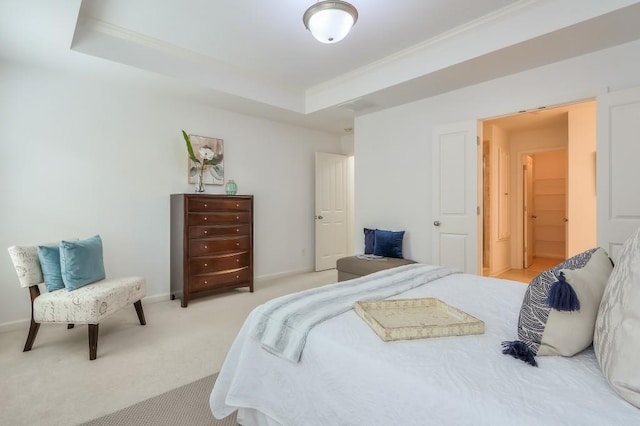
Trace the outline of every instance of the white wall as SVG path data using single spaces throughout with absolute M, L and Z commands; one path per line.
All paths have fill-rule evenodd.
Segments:
M 169 194 L 193 191 L 186 178 L 186 150 L 180 131 L 225 139 L 225 179 L 234 179 L 238 185 L 238 193 L 255 195 L 255 277 L 312 269 L 314 256 L 314 151 L 341 153 L 341 139 L 337 136 L 234 113 L 181 99 L 96 80 L 12 64 L 3 64 L 0 68 L 0 148 L 0 179 L 2 190 L 0 247 L 49 241 L 76 236 L 82 238 L 98 233 L 103 237 L 106 272 L 109 276 L 141 274 L 148 280 L 148 295 L 166 295 L 169 289 Z M 4 293 L 0 301 L 0 324 L 29 318 L 30 313 L 28 292 L 19 286 L 7 253 L 0 257 L 0 278 Z M 207 186 L 209 193 L 224 193 L 223 187 Z
M 349 156 L 348 163 L 348 171 L 347 194 L 348 199 L 347 204 L 347 208 L 348 212 L 347 217 L 347 228 L 348 232 L 347 241 L 347 253 L 351 255 L 355 254 L 354 239 L 354 224 L 355 198 L 354 191 L 355 187 L 354 150 L 354 137 L 353 133 L 341 136 L 341 148 L 343 154 Z
M 353 133 L 350 134 L 341 136 L 341 140 L 342 154 L 352 156 L 354 153 L 354 137 Z
M 419 261 L 430 262 L 432 257 L 431 238 L 432 234 L 431 181 L 431 137 L 433 125 L 494 117 L 522 110 L 591 98 L 609 89 L 614 90 L 640 85 L 640 61 L 629 59 L 640 57 L 640 40 L 609 49 L 494 80 L 401 106 L 356 118 L 355 146 L 356 190 L 355 247 L 363 246 L 358 230 L 366 226 L 407 229 L 405 248 L 407 256 Z
M 490 141 L 490 189 L 491 193 L 490 200 L 491 208 L 490 221 L 490 254 L 491 258 L 490 263 L 489 274 L 493 276 L 500 274 L 511 268 L 511 231 L 508 236 L 499 236 L 501 226 L 508 226 L 512 223 L 511 216 L 510 205 L 507 213 L 502 218 L 500 212 L 500 201 L 506 201 L 500 187 L 499 176 L 501 172 L 501 160 L 499 155 L 500 151 L 511 158 L 510 151 L 510 146 L 508 134 L 501 128 L 495 125 L 492 125 Z M 508 170 L 505 176 L 509 182 L 513 182 Z M 513 166 L 509 164 L 509 170 L 513 170 Z M 514 199 L 510 195 L 509 200 Z
M 596 177 L 595 173 L 596 147 L 596 106 L 594 102 L 582 104 L 579 108 L 569 110 L 568 125 L 568 220 L 569 237 L 567 241 L 567 258 L 596 246 Z

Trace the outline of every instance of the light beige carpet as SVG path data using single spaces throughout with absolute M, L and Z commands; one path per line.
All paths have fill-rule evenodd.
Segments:
M 23 426 L 64 426 L 77 425 L 112 413 L 197 380 L 220 370 L 230 347 L 247 316 L 255 306 L 282 295 L 335 282 L 337 278 L 336 270 L 276 277 L 256 281 L 254 294 L 244 289 L 192 300 L 187 308 L 181 308 L 179 300 L 164 299 L 153 303 L 143 300 L 147 326 L 139 326 L 134 307 L 119 311 L 101 323 L 97 359 L 93 361 L 88 360 L 87 326 L 78 326 L 69 330 L 65 325 L 42 324 L 32 351 L 22 352 L 29 326 L 28 320 L 0 334 L 0 425 Z M 24 291 L 25 314 L 29 315 L 29 294 Z
M 146 425 L 163 426 L 186 425 L 236 426 L 237 422 L 235 413 L 221 420 L 216 419 L 212 414 L 209 407 L 209 396 L 218 375 L 214 374 L 133 405 L 118 411 L 82 424 L 81 426 L 111 426 L 134 425 Z

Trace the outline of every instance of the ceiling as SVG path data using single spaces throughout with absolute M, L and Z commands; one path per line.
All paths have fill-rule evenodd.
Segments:
M 612 46 L 640 38 L 640 0 L 436 0 L 349 0 L 359 11 L 359 20 L 345 40 L 335 44 L 319 44 L 303 26 L 302 15 L 314 0 L 97 0 L 3 0 L 0 4 L 0 60 L 20 62 L 107 78 L 179 94 L 214 106 L 339 134 L 352 127 L 354 117 Z

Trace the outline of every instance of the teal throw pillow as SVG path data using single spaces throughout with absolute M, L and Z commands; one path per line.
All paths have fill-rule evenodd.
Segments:
M 390 231 L 375 229 L 375 235 L 373 255 L 395 258 L 403 258 L 403 253 L 402 248 L 403 242 L 403 238 L 405 231 Z
M 58 246 L 38 246 L 37 250 L 46 288 L 50 292 L 65 288 L 65 285 L 61 274 L 60 253 Z
M 103 261 L 103 251 L 101 237 L 97 235 L 86 239 L 78 241 L 61 241 L 59 246 L 60 252 L 60 258 L 61 272 L 65 287 L 69 290 L 74 290 L 91 283 L 105 279 L 105 273 Z

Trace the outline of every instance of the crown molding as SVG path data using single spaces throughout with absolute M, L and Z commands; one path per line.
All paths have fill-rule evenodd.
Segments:
M 636 0 L 608 0 L 604 2 L 597 0 L 521 0 L 510 5 L 372 63 L 307 89 L 305 93 L 305 111 L 309 113 L 342 104 L 354 99 L 377 93 L 398 85 L 431 75 L 451 67 L 554 32 L 609 13 L 640 2 Z
M 476 29 L 513 15 L 533 5 L 547 0 L 522 0 L 507 6 L 445 32 L 441 33 L 436 36 L 397 52 L 386 57 L 349 72 L 343 74 L 337 77 L 307 89 L 307 95 L 312 95 L 350 80 L 352 80 L 379 70 L 398 61 L 420 54 L 431 49 L 435 46 L 464 34 L 470 33 Z
M 205 65 L 214 65 L 218 67 L 222 67 L 237 73 L 242 73 L 242 71 L 220 61 L 215 60 L 209 56 L 139 33 L 123 28 L 107 22 L 86 16 L 79 19 L 79 23 L 85 30 L 94 31 L 112 37 L 132 43 L 138 46 L 164 53 L 169 56 L 181 59 L 193 63 L 199 63 Z
M 133 63 L 124 63 L 154 72 L 184 79 L 208 88 L 298 113 L 304 113 L 304 91 L 285 86 L 245 71 L 201 53 L 188 49 L 90 17 L 84 16 L 78 20 L 78 28 L 71 49 L 87 54 L 117 61 L 124 51 L 135 52 Z M 114 51 L 113 45 L 106 47 L 102 46 L 99 39 L 120 41 L 118 50 Z M 153 52 L 150 61 L 143 52 Z

